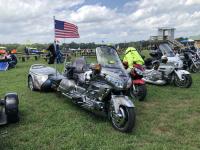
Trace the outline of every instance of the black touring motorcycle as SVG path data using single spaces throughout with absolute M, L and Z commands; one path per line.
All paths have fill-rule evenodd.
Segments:
M 88 65 L 83 57 L 77 59 L 69 64 L 65 65 L 65 70 L 63 74 L 58 73 L 56 69 L 39 64 L 32 65 L 29 72 L 28 79 L 28 86 L 32 91 L 37 90 L 43 91 L 54 90 L 58 91 L 68 98 L 77 105 L 93 112 L 101 115 L 106 116 L 111 120 L 113 127 L 122 132 L 131 132 L 134 126 L 136 114 L 134 109 L 135 107 L 131 100 L 125 95 L 127 89 L 131 87 L 132 81 L 128 74 L 126 72 L 123 66 L 115 49 L 111 47 L 105 46 L 100 47 L 96 48 L 96 52 L 97 60 L 98 64 L 92 64 Z

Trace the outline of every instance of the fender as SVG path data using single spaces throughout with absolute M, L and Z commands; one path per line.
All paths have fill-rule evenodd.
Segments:
M 174 70 L 175 74 L 179 77 L 180 80 L 183 80 L 182 77 L 183 74 L 190 74 L 188 71 L 184 70 Z
M 112 95 L 111 99 L 111 103 L 112 103 L 114 107 L 115 113 L 118 113 L 119 111 L 119 106 L 134 107 L 135 107 L 131 100 L 126 96 L 122 95 Z
M 136 79 L 138 80 L 133 80 L 133 84 L 136 85 L 144 85 L 145 83 L 146 82 L 142 79 Z

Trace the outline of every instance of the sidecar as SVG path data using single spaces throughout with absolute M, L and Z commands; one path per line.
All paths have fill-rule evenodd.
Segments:
M 63 78 L 65 78 L 64 76 L 60 74 L 57 70 L 51 67 L 49 67 L 43 64 L 35 64 L 30 67 L 28 78 L 28 87 L 33 91 L 37 90 L 42 91 L 50 91 L 56 89 L 59 84 Z
M 18 121 L 19 120 L 18 107 L 19 101 L 17 93 L 7 93 L 4 98 L 0 100 L 0 125 L 4 125 L 8 123 L 13 123 Z

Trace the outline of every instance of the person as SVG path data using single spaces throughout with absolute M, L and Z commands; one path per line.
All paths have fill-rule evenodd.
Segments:
M 29 55 L 29 50 L 25 45 L 24 51 L 26 55 Z
M 67 53 L 65 58 L 66 60 L 66 62 L 70 62 L 72 58 L 71 57 L 70 53 Z
M 127 69 L 132 69 L 134 64 L 138 64 L 142 65 L 144 64 L 144 60 L 143 59 L 137 51 L 136 48 L 132 47 L 128 47 L 125 52 L 125 55 L 123 59 L 123 64 L 127 66 Z
M 17 63 L 17 58 L 13 53 L 12 55 L 11 51 L 6 52 L 8 51 L 6 51 L 2 58 L 1 59 L 1 60 L 5 60 L 8 64 L 10 69 L 11 68 L 14 68 Z
M 49 59 L 48 64 L 54 64 L 56 56 L 56 53 L 54 44 L 50 44 L 48 48 L 47 49 L 49 52 L 48 57 L 49 55 Z
M 10 57 L 9 52 L 6 51 L 3 55 L 1 59 L 8 60 L 6 59 L 10 59 Z
M 55 41 L 56 51 L 56 60 L 57 64 L 62 63 L 62 58 L 63 56 L 60 50 L 59 41 Z
M 14 54 L 13 55 L 11 51 L 8 52 L 8 58 L 11 60 L 8 61 L 9 65 L 9 68 L 14 68 L 16 66 L 17 62 L 17 58 Z

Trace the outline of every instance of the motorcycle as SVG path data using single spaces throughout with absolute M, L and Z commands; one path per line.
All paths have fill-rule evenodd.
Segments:
M 132 79 L 132 85 L 130 89 L 128 90 L 128 94 L 131 98 L 135 99 L 136 98 L 140 101 L 144 101 L 147 94 L 147 88 L 145 82 L 142 78 L 143 78 L 144 70 L 143 66 L 139 64 L 134 64 L 133 67 L 134 65 L 133 69 L 130 70 L 129 73 Z M 128 64 L 125 62 L 123 62 L 124 67 L 128 70 Z
M 123 66 L 115 49 L 111 47 L 106 46 L 96 47 L 97 60 L 98 64 L 94 64 L 88 65 L 83 57 L 77 59 L 73 62 L 69 64 L 65 65 L 64 72 L 62 75 L 53 68 L 45 66 L 40 64 L 32 65 L 29 72 L 28 79 L 28 85 L 31 90 L 37 90 L 46 91 L 53 90 L 57 91 L 61 93 L 73 102 L 81 107 L 100 115 L 108 117 L 112 124 L 114 128 L 122 132 L 131 132 L 134 126 L 136 114 L 134 109 L 135 107 L 131 100 L 126 96 L 124 94 L 127 89 L 130 88 L 132 82 L 130 78 L 123 67 Z
M 188 70 L 189 70 L 194 73 L 196 73 L 200 71 L 200 57 L 198 53 L 199 52 L 195 52 L 191 50 L 187 50 L 183 52 L 183 56 L 180 56 L 180 57 L 183 61 L 183 69 Z
M 168 83 L 173 83 L 175 86 L 183 88 L 189 88 L 192 84 L 192 78 L 189 72 L 185 70 L 182 70 L 178 69 L 178 64 L 176 67 L 175 65 L 171 63 L 167 63 L 167 59 L 166 61 L 162 61 L 162 63 L 156 60 L 155 61 L 149 60 L 147 61 L 146 59 L 145 64 L 146 68 L 144 73 L 144 77 L 143 78 L 145 82 L 157 85 L 164 85 Z
M 183 62 L 179 56 L 174 53 L 174 52 L 168 43 L 164 42 L 159 44 L 158 45 L 157 49 L 151 50 L 150 55 L 154 60 L 161 60 L 162 55 L 163 56 L 167 56 L 168 62 L 169 63 L 176 65 L 177 68 L 181 69 L 183 66 Z

